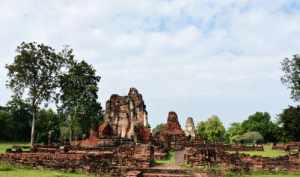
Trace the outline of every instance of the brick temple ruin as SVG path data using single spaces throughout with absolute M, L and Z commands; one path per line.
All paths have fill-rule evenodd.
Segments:
M 146 144 L 150 142 L 151 134 L 151 130 L 148 121 L 148 114 L 146 110 L 146 106 L 143 99 L 142 95 L 134 88 L 130 88 L 128 95 L 124 96 L 120 96 L 114 93 L 106 103 L 106 106 L 104 118 L 104 122 L 100 124 L 96 130 L 91 132 L 89 138 L 85 140 L 77 142 L 77 145 L 87 147 L 93 147 L 107 145 L 110 143 L 113 145 L 115 144 L 119 144 L 120 141 L 125 142 L 125 141 L 137 143 L 141 143 Z
M 190 167 L 221 165 L 224 170 L 229 171 L 249 171 L 254 170 L 277 171 L 300 172 L 300 157 L 299 155 L 300 143 L 291 143 L 287 145 L 277 145 L 272 147 L 289 151 L 294 150 L 298 148 L 298 152 L 281 157 L 276 158 L 254 157 L 241 154 L 238 151 L 264 150 L 262 146 L 258 146 L 226 145 L 222 143 L 206 143 L 196 132 L 193 118 L 187 117 L 184 130 L 179 123 L 177 113 L 173 111 L 169 112 L 166 121 L 162 129 L 157 134 L 152 134 L 148 121 L 148 115 L 145 103 L 141 94 L 134 88 L 130 88 L 128 95 L 122 96 L 113 93 L 107 102 L 104 117 L 104 121 L 99 125 L 97 129 L 91 131 L 89 137 L 83 140 L 74 141 L 69 145 L 35 145 L 28 152 L 23 152 L 19 146 L 9 150 L 4 154 L 0 154 L 0 160 L 15 164 L 27 165 L 34 167 L 43 167 L 71 171 L 82 171 L 88 173 L 99 175 L 122 176 L 134 177 L 141 176 L 147 177 L 182 176 L 188 177 L 197 176 L 207 177 L 211 175 L 205 171 L 196 173 L 189 169 L 183 169 L 178 166 L 172 169 L 155 167 L 154 160 L 163 159 L 170 150 L 183 153 L 183 163 L 192 166 Z M 230 154 L 228 151 L 236 152 Z

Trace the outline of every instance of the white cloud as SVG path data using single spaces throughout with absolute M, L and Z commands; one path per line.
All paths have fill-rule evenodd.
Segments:
M 23 41 L 36 41 L 46 43 L 58 49 L 67 44 L 73 47 L 78 57 L 86 59 L 96 67 L 102 78 L 100 95 L 102 103 L 113 93 L 126 94 L 130 86 L 135 86 L 144 94 L 150 115 L 150 121 L 155 124 L 164 121 L 167 113 L 171 108 L 180 113 L 182 120 L 190 114 L 198 119 L 211 114 L 219 114 L 227 124 L 244 118 L 253 111 L 269 111 L 273 114 L 277 113 L 291 102 L 288 98 L 288 91 L 280 84 L 280 61 L 284 58 L 299 52 L 300 40 L 300 11 L 291 6 L 299 1 L 291 0 L 277 0 L 271 1 L 251 0 L 155 0 L 151 1 L 141 0 L 82 1 L 78 0 L 36 1 L 1 0 L 0 9 L 0 23 L 4 25 L 0 29 L 0 104 L 5 104 L 9 96 L 8 92 L 5 86 L 6 72 L 3 66 L 7 63 L 12 62 L 16 46 Z

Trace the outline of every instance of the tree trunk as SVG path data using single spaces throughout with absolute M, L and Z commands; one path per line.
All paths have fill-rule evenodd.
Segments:
M 73 133 L 72 126 L 70 127 L 69 140 L 70 145 L 72 142 Z
M 35 141 L 35 128 L 36 114 L 36 110 L 37 109 L 33 108 L 32 120 L 31 135 L 31 146 L 33 146 Z
M 69 142 L 71 145 L 73 134 L 73 129 L 72 120 L 72 116 L 71 115 L 67 115 L 69 116 L 69 132 L 70 130 L 69 135 Z

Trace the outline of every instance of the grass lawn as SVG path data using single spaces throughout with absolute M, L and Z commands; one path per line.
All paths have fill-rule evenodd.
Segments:
M 3 163 L 0 163 L 0 177 L 94 177 L 96 176 L 91 176 L 79 174 L 71 173 L 66 173 L 58 171 L 53 170 L 49 170 L 39 169 L 41 170 L 36 169 L 32 169 L 28 167 L 18 167 Z
M 44 170 L 39 170 L 21 169 L 13 169 L 15 170 L 7 171 L 0 171 L 0 177 L 91 177 L 91 176 L 76 174 L 66 173 L 54 171 Z
M 275 175 L 255 175 L 245 176 L 248 177 L 300 177 L 300 174 L 293 174 L 295 175 L 289 174 L 277 174 Z
M 280 150 L 274 150 L 272 149 L 272 145 L 267 144 L 269 145 L 264 145 L 264 151 L 240 151 L 240 153 L 248 154 L 252 156 L 256 156 L 271 157 L 277 157 L 287 155 L 287 152 Z
M 158 164 L 175 164 L 175 152 L 174 151 L 170 151 L 167 155 L 165 159 L 161 160 L 155 160 L 155 163 Z
M 6 151 L 6 149 L 10 148 L 15 145 L 24 146 L 29 146 L 29 143 L 26 143 L 22 142 L 24 143 L 20 142 L 0 142 L 0 153 L 5 153 Z

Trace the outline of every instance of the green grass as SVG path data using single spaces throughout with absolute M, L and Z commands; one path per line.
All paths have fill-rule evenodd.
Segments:
M 81 174 L 73 173 L 67 173 L 53 170 L 39 169 L 32 169 L 28 167 L 18 167 L 7 164 L 2 162 L 1 164 L 0 162 L 0 177 L 96 177 L 94 176 L 90 176 Z
M 0 142 L 0 153 L 5 153 L 6 151 L 6 149 L 11 148 L 15 145 L 22 146 L 29 146 L 29 143 L 19 142 Z
M 256 156 L 271 157 L 277 157 L 287 155 L 287 152 L 280 150 L 274 150 L 272 149 L 272 145 L 267 144 L 269 145 L 264 145 L 264 151 L 240 151 L 240 153 L 247 154 L 252 156 Z M 234 153 L 233 151 L 232 153 Z
M 175 152 L 173 151 L 169 151 L 171 152 L 168 152 L 165 159 L 161 160 L 155 160 L 155 163 L 158 164 L 175 164 Z
M 300 177 L 300 174 L 276 174 L 272 175 L 255 175 L 245 176 L 248 177 Z

